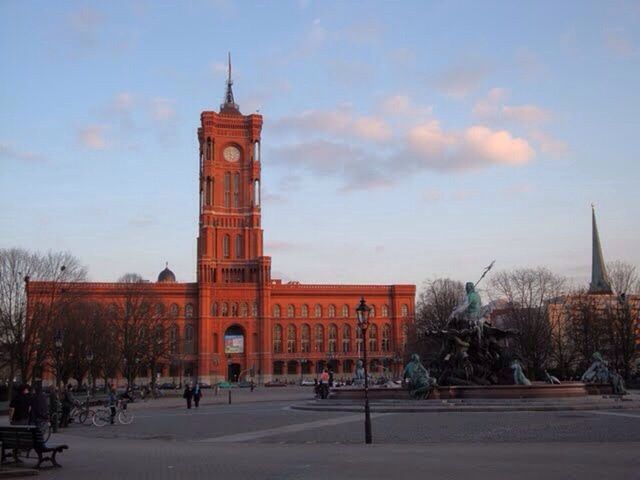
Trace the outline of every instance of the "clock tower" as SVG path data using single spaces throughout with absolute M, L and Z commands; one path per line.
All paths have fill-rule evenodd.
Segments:
M 216 332 L 225 332 L 224 316 L 233 316 L 234 312 L 214 311 L 218 303 L 227 306 L 226 300 L 241 300 L 252 306 L 251 324 L 241 324 L 246 341 L 244 354 L 261 351 L 262 347 L 252 344 L 268 302 L 268 291 L 270 287 L 270 257 L 263 257 L 263 232 L 261 225 L 260 173 L 261 169 L 260 142 L 262 116 L 258 114 L 243 115 L 234 100 L 231 73 L 231 58 L 224 99 L 219 112 L 205 111 L 201 113 L 201 125 L 198 129 L 199 153 L 199 234 L 197 244 L 197 278 L 199 294 L 199 376 L 206 376 L 214 372 L 224 374 L 227 359 L 217 355 L 222 339 L 214 340 L 212 349 L 211 335 L 217 338 Z M 255 358 L 251 362 L 261 363 Z

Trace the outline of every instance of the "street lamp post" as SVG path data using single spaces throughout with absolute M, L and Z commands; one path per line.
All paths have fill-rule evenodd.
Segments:
M 59 387 L 60 382 L 61 378 L 61 361 L 63 341 L 63 333 L 59 328 L 54 335 L 54 340 L 56 363 L 56 387 Z
M 369 317 L 371 309 L 365 302 L 364 298 L 362 297 L 358 306 L 356 309 L 357 315 L 358 325 L 362 332 L 363 338 L 363 353 L 365 385 L 365 444 L 372 444 L 372 437 L 370 411 L 368 395 L 368 378 L 367 355 L 367 337 L 366 333 L 368 328 Z
M 92 350 L 88 350 L 86 354 L 86 359 L 89 363 L 89 367 L 88 384 L 89 382 L 87 395 L 88 395 L 93 393 L 93 362 L 94 356 Z

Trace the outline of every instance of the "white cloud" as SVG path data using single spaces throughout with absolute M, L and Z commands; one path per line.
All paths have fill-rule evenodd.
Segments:
M 106 127 L 101 125 L 90 125 L 80 129 L 78 133 L 78 139 L 82 145 L 88 148 L 96 150 L 101 150 L 107 148 L 108 144 L 104 136 L 104 134 Z
M 419 168 L 443 170 L 449 170 L 475 168 L 491 165 L 506 165 L 513 166 L 525 164 L 534 158 L 535 154 L 534 150 L 525 139 L 514 137 L 506 130 L 494 131 L 487 127 L 478 125 L 470 127 L 462 132 L 444 132 L 436 120 L 413 127 L 407 134 L 407 141 L 408 151 L 414 155 L 414 159 Z
M 174 102 L 168 99 L 164 98 L 155 98 L 151 100 L 151 115 L 154 120 L 158 122 L 164 123 L 168 123 L 174 120 L 176 114 L 174 104 Z
M 416 119 L 428 117 L 432 114 L 432 106 L 422 106 L 407 95 L 403 94 L 394 94 L 383 99 L 380 105 L 380 109 L 383 114 L 396 117 L 403 117 L 415 121 Z
M 520 105 L 512 106 L 506 105 L 502 107 L 502 113 L 507 120 L 514 120 L 523 123 L 527 123 L 531 124 L 538 123 L 543 123 L 549 121 L 551 117 L 551 115 L 549 111 L 535 105 Z
M 489 70 L 488 66 L 475 62 L 469 62 L 464 64 L 454 65 L 441 72 L 435 79 L 434 85 L 445 94 L 454 98 L 460 99 L 465 97 L 478 88 L 487 76 Z
M 322 111 L 318 110 L 309 110 L 297 115 L 293 115 L 276 120 L 273 125 L 274 130 L 285 132 L 312 133 L 318 132 L 341 136 L 355 136 L 361 139 L 382 142 L 389 140 L 392 135 L 391 129 L 382 118 L 371 116 L 357 116 L 348 105 L 331 110 Z
M 25 151 L 21 151 L 17 149 L 10 144 L 5 142 L 0 142 L 0 158 L 5 158 L 13 160 L 17 160 L 22 162 L 35 163 L 39 163 L 45 161 L 44 156 L 36 153 Z
M 566 156 L 569 152 L 569 148 L 566 142 L 562 141 L 547 133 L 535 130 L 530 132 L 530 136 L 538 145 L 541 152 L 556 157 Z

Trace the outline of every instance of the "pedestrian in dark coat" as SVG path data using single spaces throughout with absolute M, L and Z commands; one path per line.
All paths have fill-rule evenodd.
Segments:
M 198 408 L 199 404 L 202 394 L 201 388 L 199 384 L 200 383 L 196 383 L 192 390 L 192 394 L 194 403 L 196 408 Z
M 193 396 L 193 392 L 189 384 L 187 384 L 184 391 L 183 396 L 184 399 L 186 399 L 188 409 L 191 409 L 192 400 Z

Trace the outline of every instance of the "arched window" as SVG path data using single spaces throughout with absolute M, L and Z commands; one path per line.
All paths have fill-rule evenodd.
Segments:
M 206 159 L 209 161 L 213 160 L 212 159 L 212 141 L 210 137 L 208 139 L 207 137 L 206 155 Z
M 320 353 L 324 352 L 324 329 L 322 325 L 318 323 L 315 327 L 315 351 Z
M 349 353 L 351 350 L 351 326 L 347 324 L 345 324 L 344 326 L 343 324 L 342 345 L 342 349 L 343 353 Z
M 363 350 L 363 337 L 362 330 L 358 327 L 356 327 L 356 351 L 359 355 Z
M 231 180 L 231 175 L 228 171 L 224 175 L 224 207 L 230 207 L 230 202 L 231 202 L 230 198 Z
M 314 314 L 316 318 L 318 318 L 322 317 L 322 309 L 321 305 L 317 304 L 316 304 L 314 308 Z
M 328 308 L 328 317 L 331 318 L 335 318 L 336 313 L 336 309 L 335 305 L 331 304 Z
M 179 314 L 179 308 L 177 304 L 173 303 L 170 307 L 170 315 L 173 317 L 177 317 Z
M 224 301 L 221 305 L 221 316 L 225 317 L 228 316 L 228 304 L 225 302 Z
M 337 327 L 334 323 L 329 326 L 328 334 L 329 352 L 333 353 L 337 352 Z
M 234 177 L 234 188 L 233 186 L 234 207 L 237 208 L 240 206 L 239 197 L 240 199 L 240 174 L 235 172 Z
M 218 306 L 217 302 L 214 302 L 211 307 L 211 315 L 215 317 L 218 316 Z
M 243 239 L 242 235 L 237 235 L 236 237 L 236 241 L 235 250 L 236 258 L 243 258 L 244 256 Z
M 230 258 L 230 236 L 226 234 L 223 237 L 223 257 L 226 258 Z
M 374 318 L 376 315 L 376 310 L 374 305 L 369 306 L 371 307 L 370 314 L 370 318 Z
M 345 304 L 342 308 L 342 317 L 344 318 L 348 318 L 349 316 L 349 306 Z
M 281 317 L 281 309 L 279 305 L 277 304 L 273 306 L 273 316 L 274 318 L 278 318 Z
M 248 313 L 248 305 L 244 302 L 240 304 L 240 316 L 243 317 L 247 317 Z
M 193 342 L 194 340 L 194 329 L 193 325 L 189 324 L 188 323 L 185 327 L 185 342 Z
M 230 316 L 235 317 L 237 317 L 238 313 L 238 307 L 237 303 L 234 302 L 230 304 Z
M 274 327 L 273 336 L 273 347 L 274 353 L 282 353 L 282 328 L 280 325 L 276 324 Z
M 369 335 L 369 350 L 372 352 L 377 352 L 378 350 L 378 330 L 376 325 L 375 324 L 371 324 L 368 329 Z
M 381 313 L 382 317 L 388 317 L 389 315 L 389 309 L 387 305 L 383 305 L 382 308 Z
M 192 318 L 193 316 L 193 305 L 190 303 L 185 306 L 185 317 L 188 318 Z
M 385 324 L 383 328 L 382 339 L 381 349 L 383 352 L 387 352 L 391 351 L 390 345 L 391 329 L 391 325 L 389 324 Z
M 258 307 L 256 302 L 255 301 L 252 305 L 252 315 L 253 317 L 257 317 L 258 315 Z
M 287 328 L 287 353 L 295 353 L 296 351 L 296 328 L 294 325 L 290 324 Z
M 308 305 L 304 304 L 301 307 L 301 317 L 306 318 L 307 318 L 309 313 L 308 310 Z
M 293 305 L 291 304 L 290 303 L 287 307 L 287 317 L 289 318 L 293 318 L 295 315 L 295 309 Z
M 310 352 L 310 328 L 308 324 L 303 324 L 301 328 L 302 328 L 301 335 L 301 352 L 306 353 Z
M 164 316 L 165 310 L 164 305 L 161 303 L 157 303 L 155 306 L 155 315 L 158 317 L 160 317 Z
M 405 304 L 404 303 L 401 307 L 401 316 L 406 318 L 407 316 L 408 318 L 408 306 Z
M 179 330 L 177 325 L 173 324 L 170 329 L 169 334 L 169 349 L 171 354 L 175 354 L 178 353 Z

